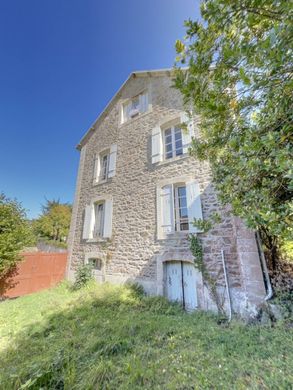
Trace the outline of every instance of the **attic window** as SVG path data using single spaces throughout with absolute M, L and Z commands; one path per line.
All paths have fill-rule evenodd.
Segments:
M 142 93 L 126 101 L 122 106 L 122 123 L 126 122 L 131 119 L 136 117 L 145 112 L 148 110 L 148 94 L 146 93 Z

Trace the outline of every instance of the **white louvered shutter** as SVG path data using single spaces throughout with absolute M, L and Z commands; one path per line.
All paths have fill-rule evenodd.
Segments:
M 152 162 L 153 164 L 161 161 L 162 159 L 163 152 L 162 137 L 161 130 L 160 126 L 156 126 L 152 131 Z
M 172 185 L 168 185 L 161 188 L 160 196 L 161 198 L 161 231 L 163 236 L 165 236 L 170 233 L 174 232 L 174 208 L 173 191 L 173 187 Z
M 105 202 L 104 221 L 103 237 L 107 238 L 111 238 L 112 234 L 112 200 L 106 200 Z
M 148 109 L 148 94 L 146 93 L 139 95 L 139 100 L 140 112 L 143 113 L 147 111 Z
M 116 171 L 116 167 L 117 151 L 117 146 L 116 144 L 112 144 L 110 148 L 109 164 L 109 168 L 108 177 L 110 178 L 114 176 L 115 176 Z
M 92 216 L 92 207 L 89 205 L 87 205 L 85 209 L 84 223 L 83 228 L 83 233 L 82 237 L 83 239 L 87 239 L 91 238 L 91 234 Z
M 97 152 L 95 156 L 94 169 L 94 182 L 98 182 L 99 181 L 100 171 L 100 160 L 99 155 Z
M 187 205 L 188 211 L 189 227 L 189 231 L 192 233 L 197 233 L 202 231 L 197 228 L 198 227 L 193 226 L 193 223 L 194 219 L 203 219 L 202 215 L 202 211 L 200 195 L 200 191 L 198 183 L 194 181 L 186 183 L 186 189 Z
M 192 118 L 188 118 L 190 117 L 185 112 L 181 114 L 181 123 L 185 123 L 187 126 L 187 128 L 182 129 L 182 137 L 183 149 L 183 153 L 188 153 L 188 150 L 191 145 L 191 141 L 193 136 L 194 136 L 194 129 L 193 122 Z

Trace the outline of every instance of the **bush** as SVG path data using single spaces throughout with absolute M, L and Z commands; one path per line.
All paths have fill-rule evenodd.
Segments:
M 126 285 L 127 289 L 128 287 L 132 293 L 133 293 L 134 297 L 141 298 L 146 295 L 146 294 L 142 285 L 139 284 L 134 282 L 127 282 Z
M 73 285 L 73 289 L 76 290 L 80 289 L 86 285 L 89 281 L 93 280 L 92 271 L 93 268 L 91 264 L 82 264 L 77 268 L 76 272 L 76 276 L 75 281 Z
M 31 245 L 34 241 L 34 239 L 30 225 L 26 217 L 25 211 L 20 203 L 16 200 L 12 200 L 8 198 L 2 193 L 0 193 L 0 279 L 5 280 L 13 270 L 17 263 L 22 260 L 20 253 L 26 246 Z

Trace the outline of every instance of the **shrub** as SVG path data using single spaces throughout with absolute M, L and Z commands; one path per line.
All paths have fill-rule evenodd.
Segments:
M 135 297 L 140 298 L 146 295 L 146 294 L 142 285 L 139 284 L 134 282 L 128 282 L 127 284 L 126 282 L 126 287 L 128 287 L 131 291 Z
M 77 268 L 76 273 L 75 281 L 73 285 L 73 289 L 76 290 L 80 289 L 86 285 L 89 281 L 93 280 L 92 271 L 93 268 L 91 264 L 82 264 Z

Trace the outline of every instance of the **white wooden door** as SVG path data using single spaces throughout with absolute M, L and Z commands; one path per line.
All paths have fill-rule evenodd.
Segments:
M 183 302 L 182 276 L 181 266 L 181 262 L 168 262 L 166 266 L 166 270 L 167 298 L 171 301 L 176 301 L 182 304 Z
M 196 309 L 197 307 L 197 303 L 196 282 L 196 272 L 194 265 L 191 263 L 183 263 L 183 282 L 184 302 L 184 306 L 187 311 L 191 311 Z

